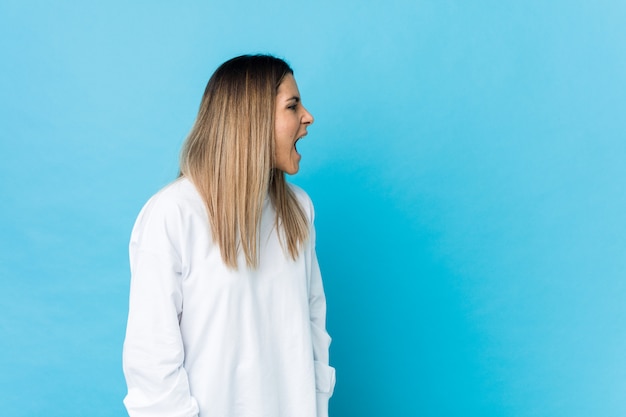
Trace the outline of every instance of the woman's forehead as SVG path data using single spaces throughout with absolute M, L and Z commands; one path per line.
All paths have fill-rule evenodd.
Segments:
M 300 94 L 295 79 L 292 74 L 286 74 L 278 88 L 277 94 L 278 98 L 282 99 L 287 100 L 294 98 L 300 99 Z

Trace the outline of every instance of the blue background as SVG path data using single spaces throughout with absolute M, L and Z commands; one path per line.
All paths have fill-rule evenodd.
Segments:
M 291 179 L 308 190 L 317 206 L 318 253 L 324 274 L 329 308 L 328 327 L 334 338 L 331 355 L 339 377 L 330 410 L 335 417 L 414 416 L 616 417 L 626 415 L 626 3 L 619 1 L 482 1 L 438 0 L 285 2 L 133 1 L 0 1 L 1 242 L 0 251 L 0 413 L 9 416 L 123 416 L 124 382 L 120 364 L 128 293 L 127 243 L 134 218 L 147 198 L 176 176 L 178 150 L 193 122 L 206 81 L 219 63 L 241 53 L 270 52 L 286 58 L 294 67 L 304 102 L 317 120 L 299 147 L 303 156 L 300 173 Z

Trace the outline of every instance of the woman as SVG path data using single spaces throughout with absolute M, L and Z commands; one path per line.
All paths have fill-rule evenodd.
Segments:
M 328 365 L 329 337 L 325 329 L 325 299 L 315 251 L 314 211 L 306 192 L 286 182 L 284 174 L 296 174 L 301 157 L 295 143 L 307 134 L 307 128 L 314 120 L 302 105 L 292 69 L 283 61 L 270 55 L 240 56 L 222 64 L 211 77 L 204 94 L 197 119 L 181 151 L 181 176 L 150 199 L 139 214 L 130 241 L 131 279 L 129 314 L 123 357 L 128 393 L 124 401 L 130 416 L 275 417 L 327 417 L 328 400 L 334 390 L 334 369 Z

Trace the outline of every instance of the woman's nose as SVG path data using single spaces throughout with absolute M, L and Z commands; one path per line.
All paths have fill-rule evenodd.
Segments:
M 302 120 L 303 124 L 309 125 L 313 123 L 314 122 L 314 118 L 313 117 L 305 107 L 304 110 L 305 114 L 303 116 Z

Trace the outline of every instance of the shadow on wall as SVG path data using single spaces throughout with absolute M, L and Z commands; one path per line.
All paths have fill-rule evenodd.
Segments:
M 346 169 L 333 171 L 332 175 L 317 173 L 313 184 L 305 186 L 316 204 L 317 250 L 325 282 L 328 304 L 328 328 L 333 340 L 331 351 L 331 364 L 337 368 L 337 385 L 331 404 L 333 414 L 344 417 L 444 415 L 448 412 L 458 412 L 458 402 L 449 400 L 451 395 L 479 410 L 486 396 L 477 393 L 482 382 L 476 368 L 474 352 L 478 347 L 468 325 L 455 277 L 441 265 L 433 254 L 437 244 L 437 236 L 430 230 L 417 230 L 416 223 L 397 207 L 383 184 L 367 182 L 376 175 Z M 420 216 L 419 209 L 410 215 Z

